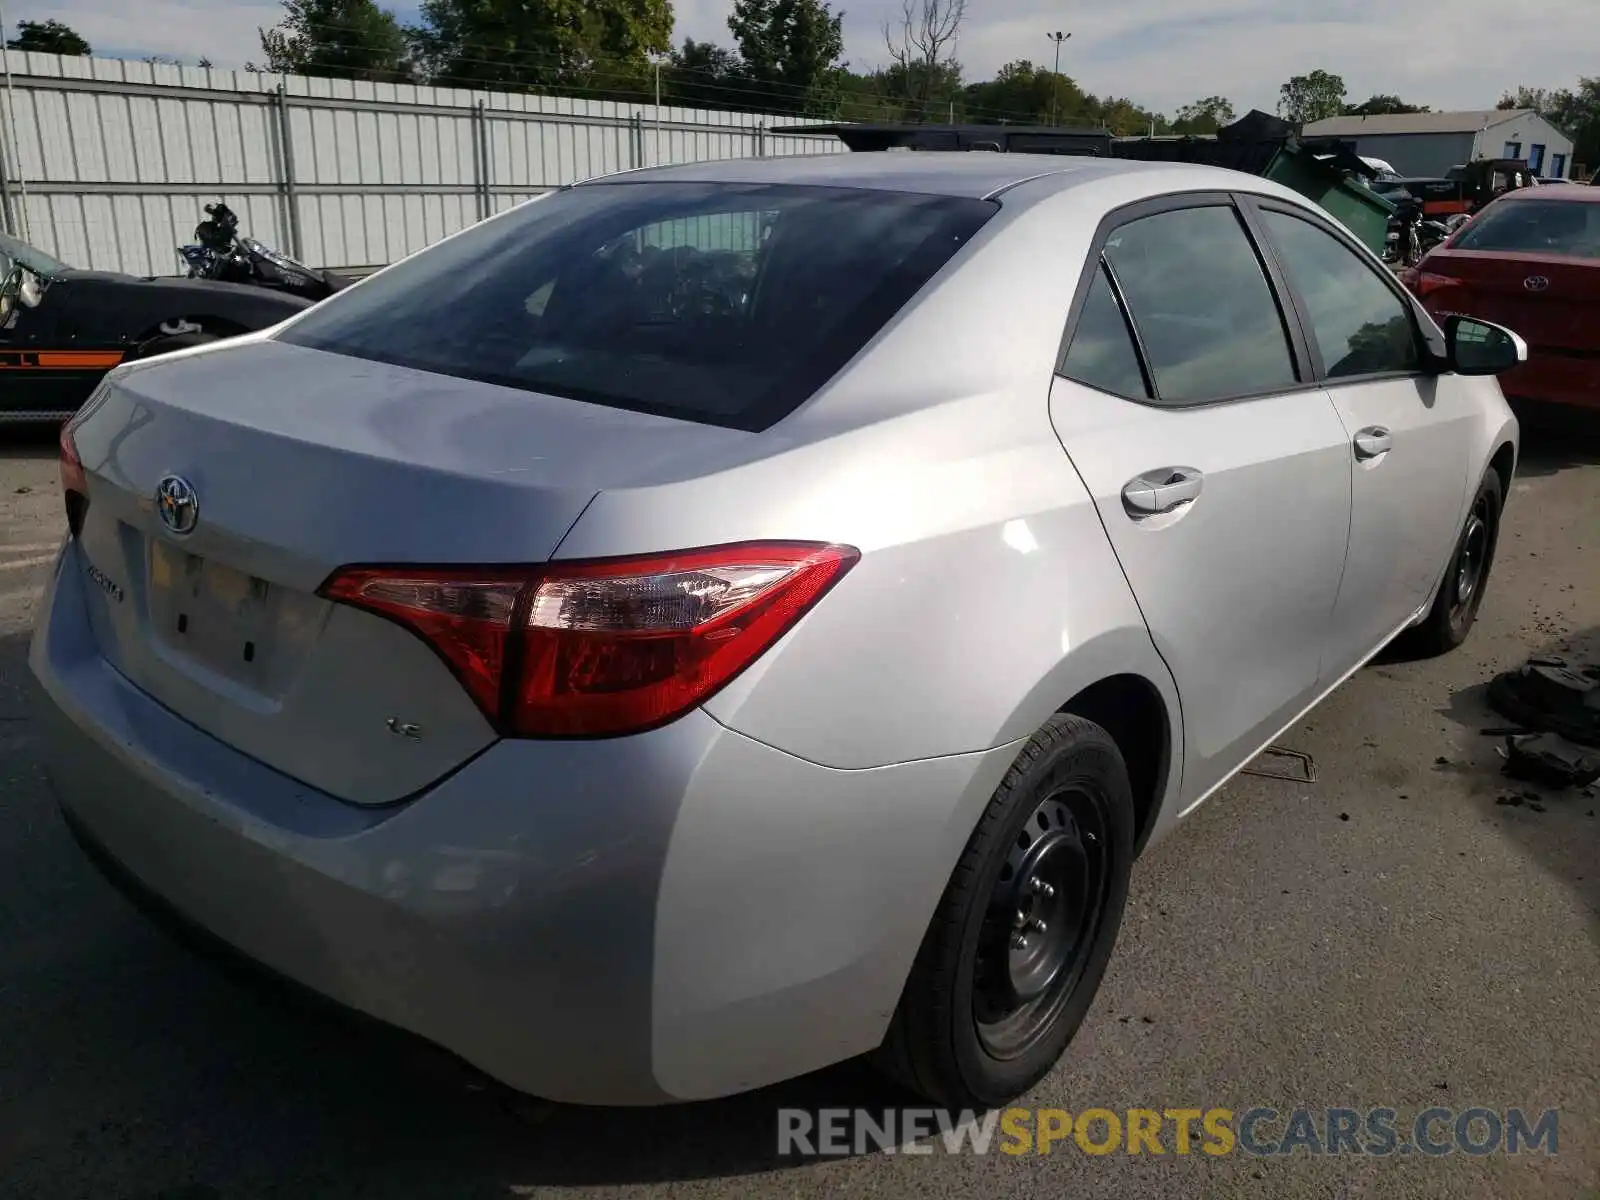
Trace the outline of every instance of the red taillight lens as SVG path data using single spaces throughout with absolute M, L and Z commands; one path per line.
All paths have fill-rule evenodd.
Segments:
M 324 596 L 389 617 L 425 639 L 444 658 L 479 706 L 503 733 L 514 736 L 573 737 L 635 733 L 665 724 L 707 699 L 763 653 L 859 559 L 855 549 L 833 545 L 761 542 L 635 558 L 552 564 L 525 570 L 354 568 L 339 572 L 321 589 Z
M 58 440 L 59 454 L 59 467 L 63 490 L 63 496 L 70 531 L 74 537 L 80 532 L 83 518 L 88 502 L 88 493 L 85 471 L 77 450 L 73 434 L 73 423 L 63 423 Z
M 1462 286 L 1462 280 L 1430 272 L 1422 271 L 1417 274 L 1413 290 L 1418 297 L 1424 299 L 1447 288 L 1458 287 Z

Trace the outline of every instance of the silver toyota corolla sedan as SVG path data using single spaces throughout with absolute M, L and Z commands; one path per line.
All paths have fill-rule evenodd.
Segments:
M 560 190 L 449 238 L 270 331 L 118 368 L 61 437 L 69 529 L 31 646 L 51 775 L 72 832 L 112 878 L 282 975 L 445 1047 L 514 1088 L 560 1101 L 644 1105 L 732 1094 L 869 1052 L 915 1090 L 952 1106 L 999 1105 L 1044 1077 L 1083 1020 L 1112 954 L 1133 860 L 1396 635 L 1433 654 L 1464 640 L 1482 598 L 1517 455 L 1517 426 L 1493 377 L 1527 353 L 1510 331 L 1454 316 L 1438 327 L 1348 232 L 1290 190 L 1212 168 L 1025 156 L 918 153 L 712 163 L 627 173 Z

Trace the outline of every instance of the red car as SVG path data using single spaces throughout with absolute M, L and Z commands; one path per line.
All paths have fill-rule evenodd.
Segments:
M 1496 200 L 1399 277 L 1438 321 L 1459 312 L 1503 325 L 1520 334 L 1530 347 L 1528 361 L 1499 377 L 1507 398 L 1600 410 L 1600 188 L 1558 184 L 1515 191 Z

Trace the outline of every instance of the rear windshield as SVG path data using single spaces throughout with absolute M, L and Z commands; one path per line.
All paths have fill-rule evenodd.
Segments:
M 762 430 L 788 413 L 829 379 L 938 271 L 996 210 L 994 202 L 903 193 L 816 187 L 617 181 L 559 191 L 431 248 L 313 310 L 281 334 L 282 340 L 331 352 L 602 404 L 743 429 Z
M 1493 205 L 1465 228 L 1453 248 L 1463 250 L 1538 253 L 1591 259 L 1600 258 L 1600 205 L 1583 201 L 1516 200 Z

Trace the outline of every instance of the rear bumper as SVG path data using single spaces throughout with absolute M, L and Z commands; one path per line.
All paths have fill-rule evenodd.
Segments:
M 1015 747 L 862 772 L 823 769 L 731 732 L 700 712 L 639 738 L 589 742 L 499 743 L 414 801 L 384 809 L 358 809 L 298 784 L 182 721 L 129 684 L 99 657 L 85 620 L 79 572 L 58 570 L 47 591 L 30 655 L 47 766 L 63 808 L 82 838 L 165 907 L 265 967 L 351 1008 L 434 1041 L 509 1086 L 554 1100 L 598 1104 L 651 1104 L 729 1094 L 802 1073 L 869 1049 L 880 1041 L 927 920 L 978 812 L 1015 754 Z
M 1502 390 L 1509 399 L 1600 410 L 1600 351 L 1589 357 L 1557 353 L 1535 347 L 1530 350 L 1529 361 L 1500 377 Z

